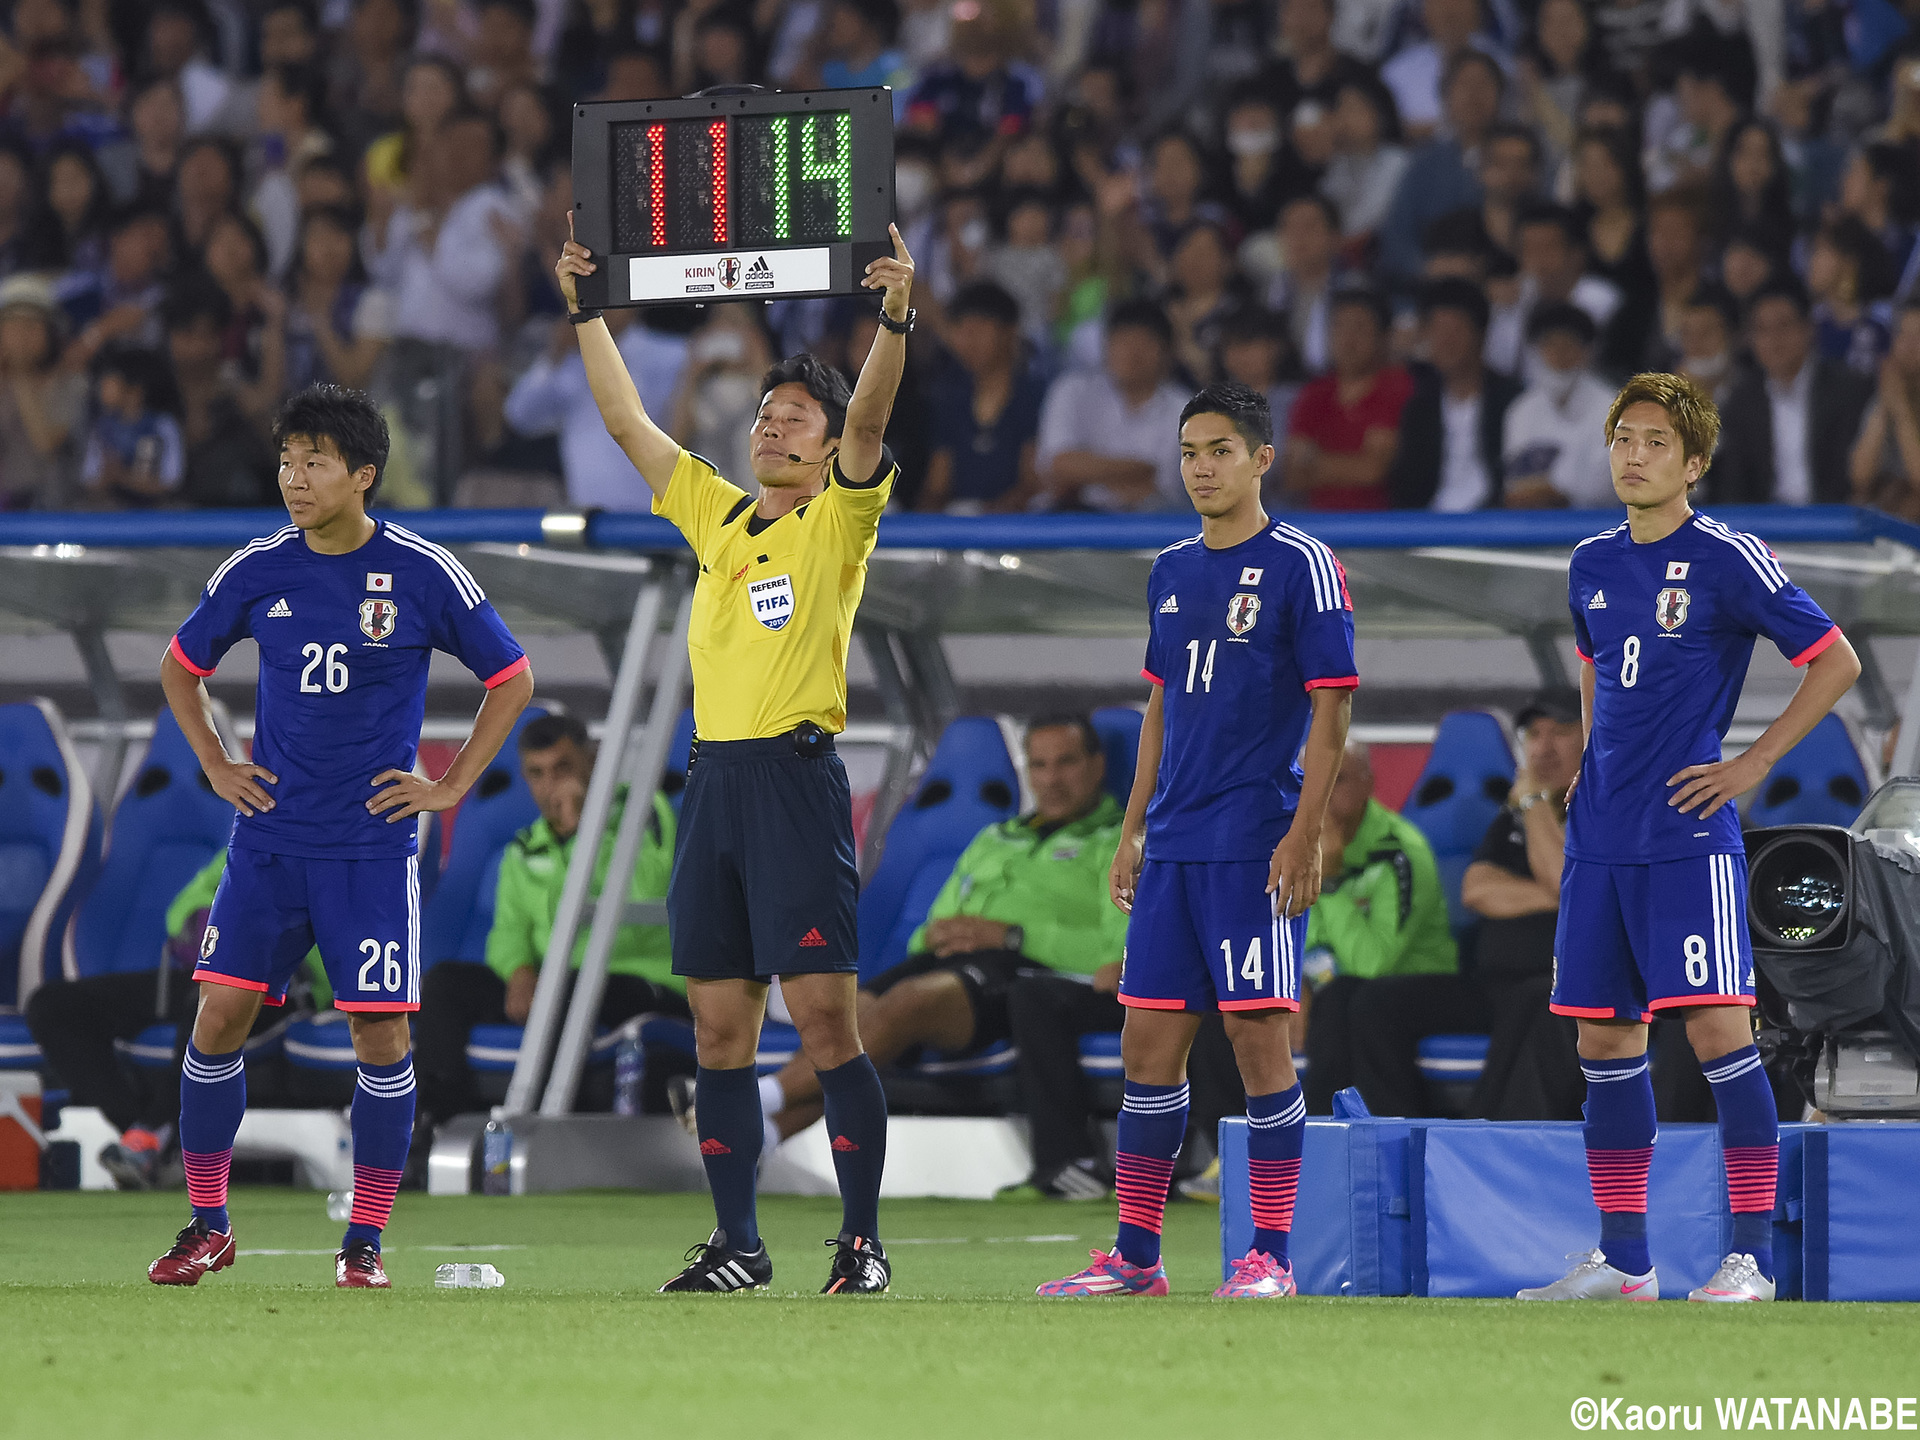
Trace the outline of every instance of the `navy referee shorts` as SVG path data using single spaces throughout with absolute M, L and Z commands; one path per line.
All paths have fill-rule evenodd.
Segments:
M 674 974 L 691 979 L 769 979 L 788 974 L 858 971 L 857 906 L 859 885 L 852 828 L 850 788 L 843 763 L 828 743 L 810 758 L 797 754 L 792 736 L 699 743 L 682 802 L 677 847 L 668 896 Z

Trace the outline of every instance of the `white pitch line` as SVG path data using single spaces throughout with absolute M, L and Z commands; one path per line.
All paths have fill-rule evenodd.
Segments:
M 976 1243 L 1063 1243 L 1079 1241 L 1082 1237 L 1071 1234 L 1041 1234 L 1020 1236 L 899 1238 L 883 1240 L 883 1244 L 889 1247 L 908 1245 L 952 1245 Z
M 382 1254 L 406 1251 L 441 1253 L 470 1253 L 515 1251 L 531 1248 L 523 1245 L 494 1244 L 486 1245 L 383 1246 Z M 335 1249 L 260 1248 L 238 1250 L 237 1255 L 241 1257 L 262 1256 L 324 1256 L 337 1254 Z

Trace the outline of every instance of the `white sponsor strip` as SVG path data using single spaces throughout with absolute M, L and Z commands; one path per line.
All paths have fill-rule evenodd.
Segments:
M 629 296 L 634 301 L 695 298 L 744 298 L 825 291 L 831 287 L 831 246 L 795 249 L 665 256 L 634 256 L 629 259 Z

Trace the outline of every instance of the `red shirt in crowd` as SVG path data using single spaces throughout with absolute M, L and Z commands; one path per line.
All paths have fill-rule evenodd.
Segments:
M 1371 387 L 1350 406 L 1341 404 L 1339 376 L 1330 373 L 1307 384 L 1300 392 L 1291 413 L 1288 433 L 1314 443 L 1325 454 L 1359 454 L 1369 429 L 1398 430 L 1402 410 L 1413 391 L 1411 373 L 1398 366 L 1386 366 L 1376 373 Z M 1369 511 L 1389 508 L 1385 481 L 1371 486 L 1323 486 L 1314 488 L 1307 497 L 1307 509 L 1325 511 Z

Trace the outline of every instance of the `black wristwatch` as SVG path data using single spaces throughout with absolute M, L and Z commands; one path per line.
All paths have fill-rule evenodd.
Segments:
M 1007 925 L 1002 947 L 1010 952 L 1019 953 L 1024 943 L 1024 928 L 1017 924 Z
M 893 333 L 905 336 L 913 330 L 918 310 L 909 307 L 907 315 L 903 321 L 894 321 L 882 309 L 877 318 L 878 324 Z
M 592 309 L 581 309 L 570 313 L 568 318 L 573 325 L 578 326 L 603 317 L 604 311 L 598 308 Z

